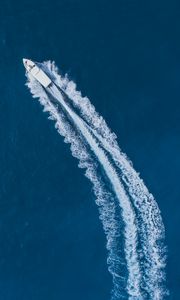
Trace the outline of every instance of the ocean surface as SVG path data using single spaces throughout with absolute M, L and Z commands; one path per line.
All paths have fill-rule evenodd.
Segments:
M 1 93 L 0 102 L 0 300 L 50 300 L 64 299 L 109 300 L 112 287 L 112 279 L 107 267 L 107 259 L 106 240 L 90 182 L 84 176 L 84 170 L 77 168 L 77 160 L 71 156 L 69 149 L 55 129 L 53 121 L 49 121 L 38 101 L 34 99 L 25 85 L 26 81 L 22 58 L 26 57 L 38 61 L 54 60 L 62 74 L 67 74 L 77 85 L 83 96 L 87 96 L 106 121 L 112 131 L 116 133 L 120 147 L 129 157 L 150 191 L 155 197 L 161 212 L 165 227 L 168 252 L 166 272 L 167 276 L 167 286 L 170 292 L 168 299 L 180 300 L 180 241 L 179 228 L 180 204 L 179 200 L 180 190 L 179 179 L 180 157 L 180 121 L 180 4 L 176 1 L 100 1 L 78 1 L 74 0 L 58 1 L 3 1 L 0 10 L 0 68 L 0 89 Z

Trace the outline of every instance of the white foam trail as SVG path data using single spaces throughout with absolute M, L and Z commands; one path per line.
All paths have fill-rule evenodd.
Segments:
M 152 299 L 161 299 L 166 292 L 163 285 L 165 278 L 164 267 L 165 269 L 165 249 L 162 243 L 164 236 L 164 228 L 160 212 L 154 197 L 149 192 L 137 173 L 133 168 L 131 162 L 127 159 L 126 155 L 122 153 L 116 141 L 116 135 L 112 133 L 101 116 L 100 117 L 87 97 L 82 97 L 80 92 L 76 91 L 76 86 L 74 82 L 68 80 L 67 76 L 63 78 L 57 72 L 57 70 L 53 64 L 51 64 L 51 71 L 54 75 L 56 82 L 65 92 L 72 101 L 75 106 L 79 109 L 81 114 L 88 124 L 97 138 L 103 145 L 106 150 L 111 154 L 114 161 L 123 174 L 122 179 L 127 187 L 133 201 L 134 206 L 136 207 L 138 216 L 143 222 L 144 226 L 139 226 L 140 236 L 142 243 L 142 249 L 144 253 L 144 258 L 146 259 L 146 263 L 144 267 L 144 282 L 146 282 L 144 287 L 151 295 Z
M 145 292 L 143 298 L 158 300 L 162 299 L 165 292 L 163 285 L 164 269 L 165 264 L 163 252 L 163 248 L 158 242 L 162 240 L 164 233 L 164 228 L 158 207 L 153 197 L 148 191 L 143 182 L 133 168 L 132 165 L 118 147 L 115 134 L 111 133 L 104 120 L 95 111 L 88 98 L 83 98 L 79 92 L 77 92 L 75 84 L 66 77 L 64 78 L 57 74 L 57 71 L 54 65 L 49 62 L 42 65 L 60 88 L 61 87 L 72 101 L 73 106 L 77 108 L 87 124 L 71 110 L 61 98 L 59 100 L 74 121 L 96 155 L 98 159 L 103 166 L 112 184 L 117 197 L 122 208 L 122 214 L 125 225 L 125 253 L 129 275 L 127 285 L 127 291 L 130 299 L 141 299 L 141 286 L 140 288 L 141 275 L 139 261 L 141 261 L 141 268 L 143 272 L 142 288 Z M 110 252 L 109 256 L 111 264 L 118 259 L 117 255 L 114 256 L 113 249 L 118 231 L 118 225 L 115 219 L 115 207 L 109 196 L 102 187 L 102 183 L 99 181 L 92 161 L 88 163 L 89 155 L 87 151 L 78 140 L 77 136 L 70 134 L 70 129 L 66 123 L 66 119 L 61 116 L 50 102 L 42 96 L 44 94 L 39 87 L 33 91 L 35 96 L 40 97 L 40 101 L 51 114 L 53 119 L 57 120 L 56 125 L 61 134 L 66 137 L 66 141 L 71 143 L 72 154 L 80 159 L 80 166 L 87 167 L 86 176 L 93 182 L 96 194 L 98 199 L 97 204 L 101 206 L 101 216 L 106 233 L 108 242 L 107 247 Z M 128 191 L 137 215 L 136 219 L 131 204 L 115 170 L 108 160 L 104 150 L 110 154 L 112 159 L 122 174 L 121 178 Z M 121 294 L 117 285 L 119 284 L 118 278 L 119 274 L 114 272 L 114 264 L 110 271 L 113 274 L 114 288 L 112 299 L 120 299 Z M 142 260 L 138 257 L 137 248 L 137 228 L 141 245 L 140 253 L 145 262 L 142 266 Z M 82 147 L 83 159 L 79 154 Z M 103 203 L 102 195 L 107 200 Z M 108 203 L 112 205 L 110 209 Z M 33 89 L 31 81 L 31 89 Z M 100 144 L 96 143 L 96 139 Z M 114 227 L 112 231 L 112 223 Z

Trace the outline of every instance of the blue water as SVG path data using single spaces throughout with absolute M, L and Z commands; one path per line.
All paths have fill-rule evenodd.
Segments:
M 179 155 L 180 146 L 179 135 L 180 127 L 179 122 L 180 45 L 179 41 L 180 31 L 180 6 L 174 1 L 152 1 L 148 3 L 141 1 L 65 1 L 32 1 L 23 3 L 12 1 L 1 3 L 0 18 L 1 22 L 0 33 L 1 98 L 0 103 L 0 183 L 0 296 L 2 300 L 19 299 L 25 300 L 58 299 L 109 299 L 112 285 L 111 277 L 107 269 L 106 260 L 105 237 L 99 220 L 91 185 L 83 175 L 83 171 L 77 168 L 77 161 L 70 155 L 68 147 L 54 129 L 53 122 L 48 121 L 38 102 L 33 100 L 25 85 L 24 69 L 21 60 L 23 56 L 40 61 L 54 59 L 62 72 L 68 72 L 84 95 L 88 96 L 118 137 L 118 141 L 123 151 L 127 153 L 156 199 L 161 210 L 166 230 L 166 243 L 168 247 L 167 279 L 170 292 L 170 299 L 180 299 L 179 277 L 180 273 L 179 253 L 180 241 L 178 230 L 179 210 L 179 172 L 180 162 Z

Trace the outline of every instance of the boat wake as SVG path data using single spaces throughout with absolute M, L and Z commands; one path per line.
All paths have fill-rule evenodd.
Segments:
M 64 141 L 70 144 L 70 148 L 73 156 L 77 158 L 79 162 L 78 166 L 85 169 L 85 175 L 92 183 L 101 219 L 107 239 L 108 260 L 107 258 L 108 267 L 113 279 L 112 300 L 124 299 L 135 300 L 149 299 L 158 300 L 163 299 L 167 294 L 165 286 L 165 263 L 166 257 L 163 243 L 164 237 L 164 228 L 159 209 L 155 200 L 148 190 L 128 159 L 121 151 L 117 143 L 115 134 L 111 132 L 103 118 L 97 113 L 87 97 L 82 97 L 80 92 L 76 91 L 76 86 L 74 82 L 69 80 L 67 76 L 63 77 L 59 75 L 54 63 L 49 62 L 45 62 L 39 65 L 49 76 L 55 84 L 45 89 L 27 73 L 28 80 L 27 84 L 34 98 L 38 98 L 40 102 L 44 107 L 44 111 L 49 112 L 49 118 L 55 121 L 55 126 L 59 133 L 64 137 Z

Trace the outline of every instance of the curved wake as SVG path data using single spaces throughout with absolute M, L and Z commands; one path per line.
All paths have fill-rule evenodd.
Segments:
M 31 91 L 34 97 L 38 97 L 41 103 L 44 107 L 44 111 L 48 111 L 51 119 L 55 120 L 58 132 L 65 138 L 65 142 L 70 143 L 72 155 L 79 159 L 79 167 L 86 169 L 85 175 L 89 178 L 92 183 L 96 198 L 96 202 L 99 207 L 100 215 L 107 238 L 108 260 L 109 270 L 113 277 L 113 283 L 112 300 L 117 300 L 123 298 L 134 300 L 149 299 L 158 300 L 163 299 L 167 292 L 164 286 L 165 275 L 164 271 L 165 265 L 165 249 L 163 245 L 164 233 L 164 228 L 159 209 L 156 202 L 153 197 L 149 192 L 137 173 L 133 168 L 131 163 L 121 151 L 116 140 L 116 135 L 112 133 L 101 116 L 99 116 L 94 107 L 86 97 L 82 97 L 80 93 L 76 91 L 76 86 L 73 82 L 68 80 L 67 76 L 61 77 L 58 73 L 57 69 L 53 63 L 46 62 L 40 65 L 52 79 L 55 85 L 45 91 L 35 80 L 27 75 L 29 80 L 27 84 Z

